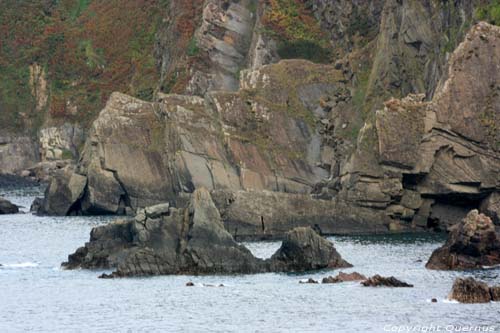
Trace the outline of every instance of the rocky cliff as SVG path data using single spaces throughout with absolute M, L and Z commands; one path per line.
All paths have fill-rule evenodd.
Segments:
M 166 200 L 175 205 L 196 188 L 205 187 L 212 191 L 227 228 L 236 237 L 273 237 L 284 234 L 291 226 L 309 225 L 324 233 L 353 233 L 419 230 L 437 228 L 444 229 L 462 219 L 469 209 L 487 205 L 499 189 L 498 110 L 497 96 L 500 29 L 482 22 L 474 27 L 451 57 L 448 68 L 431 101 L 427 102 L 424 94 L 386 101 L 384 108 L 368 116 L 354 145 L 346 134 L 361 119 L 355 111 L 350 74 L 337 66 L 322 65 L 300 60 L 283 61 L 254 70 L 242 71 L 237 92 L 213 91 L 204 96 L 160 95 L 157 103 L 146 102 L 118 93 L 114 93 L 92 127 L 78 166 L 74 172 L 67 170 L 56 178 L 48 189 L 45 204 L 46 212 L 60 214 L 112 214 L 123 213 Z M 71 200 L 60 200 L 61 193 L 71 193 Z
M 484 23 L 473 25 L 480 19 L 499 24 L 495 1 L 322 0 L 244 1 L 200 0 L 138 1 L 123 8 L 99 2 L 69 0 L 37 4 L 2 5 L 2 59 L 0 72 L 9 72 L 1 87 L 2 127 L 9 130 L 5 148 L 0 150 L 1 172 L 15 172 L 38 160 L 54 162 L 63 159 L 78 159 L 78 163 L 58 172 L 47 192 L 44 211 L 53 214 L 106 214 L 131 213 L 141 207 L 165 201 L 177 206 L 199 186 L 210 189 L 228 230 L 238 237 L 272 237 L 283 234 L 291 226 L 311 225 L 323 233 L 376 232 L 445 228 L 463 218 L 467 210 L 478 207 L 498 221 L 498 46 L 498 28 Z M 15 35 L 7 34 L 13 21 L 33 22 L 33 29 L 17 29 Z M 23 81 L 22 102 L 10 93 Z M 23 70 L 9 71 L 9 61 Z M 7 151 L 18 156 L 7 159 L 1 153 Z M 43 37 L 34 38 L 32 30 Z

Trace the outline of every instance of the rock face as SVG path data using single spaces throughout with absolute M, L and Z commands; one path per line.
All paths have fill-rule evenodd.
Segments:
M 462 222 L 454 226 L 445 245 L 434 251 L 426 265 L 428 269 L 451 270 L 458 270 L 484 268 L 486 266 L 500 265 L 500 235 L 496 232 L 495 227 L 490 218 L 478 212 L 477 210 L 472 210 Z
M 394 232 L 435 229 L 445 230 L 464 217 L 471 209 L 480 208 L 490 216 L 496 213 L 495 198 L 499 191 L 500 153 L 498 149 L 498 73 L 500 28 L 481 22 L 473 28 L 451 57 L 446 70 L 442 67 L 404 83 L 404 91 L 424 91 L 418 87 L 435 81 L 441 71 L 445 73 L 440 82 L 423 94 L 388 100 L 383 109 L 368 115 L 360 114 L 359 88 L 352 83 L 359 79 L 341 62 L 333 66 L 315 64 L 300 60 L 289 60 L 240 72 L 238 91 L 209 91 L 202 97 L 158 94 L 158 102 L 149 103 L 118 93 L 113 94 L 91 129 L 75 174 L 87 180 L 83 192 L 63 200 L 65 209 L 53 209 L 59 188 L 68 193 L 66 185 L 52 186 L 45 199 L 48 214 L 117 214 L 169 201 L 175 208 L 184 196 L 203 186 L 211 191 L 227 230 L 235 237 L 262 238 L 281 237 L 292 227 L 311 226 L 323 234 Z M 418 63 L 419 73 L 426 54 L 435 53 L 432 29 L 414 24 L 413 18 L 429 10 L 427 5 L 386 1 L 382 11 L 380 2 L 373 1 L 360 7 L 386 17 L 379 28 L 386 32 L 395 26 L 411 35 L 397 32 L 398 40 Z M 225 4 L 211 1 L 206 4 L 214 10 L 205 13 L 204 36 L 220 47 L 213 54 L 227 50 L 227 43 L 232 40 L 239 53 L 247 47 L 240 32 L 246 31 L 248 21 L 234 22 L 227 12 L 246 16 L 250 2 Z M 392 74 L 386 76 L 386 59 L 381 59 L 378 67 L 384 80 L 369 79 L 373 87 L 398 86 L 393 80 L 410 65 L 403 65 Z M 210 58 L 215 61 L 232 59 L 232 53 Z M 381 37 L 376 44 L 389 47 L 389 42 Z M 320 0 L 314 8 L 329 11 Z M 480 85 L 468 88 L 471 82 L 481 81 Z M 471 13 L 466 5 L 461 5 L 465 13 Z M 215 35 L 214 25 L 220 28 Z M 403 13 L 392 14 L 402 8 Z
M 5 214 L 16 214 L 19 212 L 19 208 L 15 205 L 13 204 L 9 201 L 1 197 L 0 198 L 0 215 Z
M 291 231 L 282 247 L 271 259 L 263 260 L 254 257 L 248 249 L 234 241 L 233 237 L 225 230 L 218 211 L 215 206 L 208 191 L 202 188 L 195 191 L 187 207 L 178 209 L 165 206 L 149 208 L 136 216 L 134 220 L 121 220 L 92 229 L 90 242 L 70 256 L 62 266 L 71 269 L 79 268 L 92 269 L 99 268 L 116 269 L 110 277 L 116 277 L 172 274 L 246 274 L 263 272 L 302 271 L 314 269 L 344 267 L 348 265 L 335 250 L 332 244 L 323 239 L 311 229 L 302 228 Z
M 106 107 L 94 123 L 87 140 L 78 167 L 72 172 L 77 179 L 86 179 L 83 192 L 67 190 L 73 186 L 65 185 L 73 176 L 66 171 L 62 171 L 54 179 L 47 192 L 44 205 L 46 214 L 116 214 L 128 209 L 134 210 L 166 201 L 175 204 L 182 193 L 189 193 L 200 187 L 205 187 L 214 192 L 215 201 L 222 213 L 225 224 L 233 235 L 253 238 L 284 235 L 290 228 L 290 221 L 296 221 L 295 226 L 316 226 L 327 233 L 364 232 L 382 232 L 387 230 L 388 218 L 382 214 L 373 219 L 373 212 L 359 210 L 357 219 L 352 217 L 352 211 L 341 201 L 315 200 L 309 195 L 314 185 L 329 175 L 333 156 L 325 150 L 318 130 L 325 126 L 321 121 L 328 112 L 321 107 L 321 97 L 330 94 L 347 94 L 344 74 L 332 66 L 318 65 L 303 61 L 295 60 L 262 67 L 258 70 L 241 73 L 241 90 L 235 93 L 213 91 L 204 98 L 175 95 L 162 95 L 159 103 L 147 103 L 119 93 L 113 94 Z M 278 129 L 272 124 L 282 124 Z
M 37 163 L 39 160 L 38 145 L 33 139 L 27 136 L 6 135 L 2 134 L 0 137 L 0 174 L 12 174 L 30 167 Z
M 450 299 L 455 300 L 461 303 L 487 303 L 491 301 L 498 301 L 498 287 L 489 287 L 486 283 L 478 281 L 470 277 L 468 278 L 457 278 L 454 283 L 452 290 L 449 296 Z
M 39 135 L 41 159 L 44 161 L 74 159 L 78 156 L 78 147 L 84 144 L 84 134 L 82 129 L 77 126 L 67 123 L 66 123 L 58 127 L 49 127 L 41 129 Z
M 433 229 L 445 230 L 463 218 L 472 209 L 479 208 L 483 200 L 489 196 L 494 199 L 499 190 L 500 154 L 498 148 L 498 132 L 495 128 L 500 111 L 498 102 L 494 102 L 498 96 L 499 71 L 495 69 L 500 59 L 500 28 L 481 22 L 472 29 L 451 57 L 447 72 L 437 89 L 431 102 L 425 101 L 425 95 L 411 95 L 402 99 L 392 99 L 385 103 L 385 108 L 376 112 L 372 119 L 368 119 L 358 135 L 357 148 L 343 167 L 338 178 L 334 178 L 326 184 L 340 184 L 337 199 L 341 198 L 355 206 L 368 208 L 385 214 L 395 222 L 394 228 Z M 492 212 L 494 205 L 488 201 L 484 205 L 485 212 Z M 470 83 L 477 81 L 482 83 L 469 89 Z
M 413 285 L 407 283 L 399 280 L 394 277 L 383 277 L 379 275 L 375 275 L 360 283 L 364 286 L 367 287 L 413 287 Z

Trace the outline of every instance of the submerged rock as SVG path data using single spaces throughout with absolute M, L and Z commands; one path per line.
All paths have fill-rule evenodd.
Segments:
M 323 278 L 322 283 L 327 284 L 357 281 L 363 281 L 367 279 L 364 275 L 361 274 L 356 272 L 350 273 L 345 273 L 341 272 L 335 277 L 331 276 Z
M 407 283 L 399 280 L 394 277 L 383 277 L 377 274 L 378 275 L 373 276 L 362 282 L 361 283 L 363 286 L 368 287 L 413 287 L 413 285 Z
M 449 296 L 450 299 L 455 300 L 461 303 L 487 303 L 492 300 L 498 300 L 498 296 L 497 292 L 499 287 L 495 287 L 491 288 L 484 282 L 478 281 L 471 277 L 467 278 L 457 278 L 454 283 L 452 290 Z
M 480 213 L 476 210 L 472 210 L 461 222 L 453 227 L 445 244 L 434 251 L 426 265 L 427 269 L 446 270 L 459 270 L 483 268 L 487 266 L 500 265 L 500 238 L 491 219 L 485 215 Z
M 0 215 L 5 214 L 15 214 L 19 213 L 19 207 L 13 204 L 9 201 L 1 197 L 0 198 Z
M 311 278 L 308 279 L 304 281 L 303 282 L 302 280 L 298 282 L 301 284 L 318 284 L 319 282 Z
M 342 259 L 331 243 L 321 237 L 309 228 L 298 228 L 288 233 L 282 246 L 271 259 L 265 260 L 254 257 L 247 248 L 237 243 L 225 229 L 219 213 L 212 200 L 208 190 L 201 188 L 194 192 L 186 208 L 169 208 L 165 205 L 154 209 L 145 209 L 145 213 L 132 220 L 119 220 L 107 225 L 97 227 L 92 230 L 90 242 L 68 257 L 68 262 L 63 263 L 63 267 L 70 269 L 80 268 L 91 269 L 115 269 L 114 273 L 101 277 L 115 277 L 178 274 L 247 274 L 265 272 L 283 272 L 296 271 L 301 272 L 314 269 L 344 267 L 351 266 Z

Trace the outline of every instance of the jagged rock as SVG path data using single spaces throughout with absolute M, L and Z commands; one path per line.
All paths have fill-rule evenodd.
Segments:
M 344 267 L 350 266 L 338 254 L 332 244 L 315 233 L 312 229 L 301 228 L 291 231 L 283 245 L 271 259 L 265 260 L 254 257 L 248 249 L 234 241 L 233 237 L 224 229 L 219 213 L 206 189 L 201 188 L 194 192 L 188 206 L 184 208 L 164 210 L 162 215 L 152 218 L 128 220 L 120 220 L 92 229 L 90 241 L 67 258 L 68 262 L 63 263 L 63 267 L 70 269 L 80 268 L 91 269 L 116 269 L 112 274 L 104 274 L 102 278 L 168 274 L 244 274 L 268 272 L 304 271 L 314 269 Z
M 301 227 L 294 229 L 286 234 L 281 246 L 271 258 L 273 267 L 273 271 L 299 271 L 315 270 L 327 268 L 335 268 L 352 267 L 352 265 L 342 259 L 340 255 L 333 246 L 333 244 L 320 236 L 310 228 Z
M 454 226 L 448 237 L 448 239 L 444 245 L 433 252 L 426 266 L 428 269 L 449 270 L 458 270 L 484 268 L 486 266 L 500 265 L 500 238 L 490 218 L 480 213 L 476 210 L 472 210 L 462 222 Z
M 394 277 L 383 277 L 379 275 L 373 275 L 375 276 L 369 278 L 361 283 L 363 286 L 368 287 L 413 287 L 413 285 L 407 283 L 399 280 Z
M 17 214 L 19 211 L 19 207 L 13 204 L 9 201 L 1 197 L 0 198 L 0 215 L 5 214 Z
M 45 192 L 45 198 L 43 204 L 41 213 L 51 215 L 66 215 L 70 214 L 74 205 L 78 203 L 78 200 L 82 198 L 87 184 L 87 178 L 76 173 L 74 171 L 73 167 L 69 166 L 60 170 L 55 174 Z
M 490 293 L 490 289 L 487 284 L 483 282 L 477 281 L 473 278 L 469 277 L 470 278 L 457 278 L 454 283 L 452 290 L 449 296 L 450 299 L 455 300 L 461 303 L 487 303 L 491 301 L 492 297 Z
M 343 282 L 362 281 L 368 279 L 363 275 L 361 274 L 356 272 L 350 273 L 345 273 L 341 272 L 336 276 L 335 277 L 331 276 L 323 278 L 322 283 L 327 284 L 339 283 Z
M 376 112 L 375 116 L 368 119 L 359 134 L 356 149 L 340 171 L 341 178 L 331 180 L 340 183 L 337 200 L 341 198 L 355 207 L 364 207 L 375 212 L 385 211 L 388 217 L 397 221 L 402 228 L 446 230 L 464 217 L 470 209 L 478 208 L 481 201 L 499 190 L 500 154 L 496 145 L 498 132 L 494 127 L 500 112 L 497 101 L 499 74 L 495 69 L 500 59 L 500 28 L 486 23 L 480 23 L 473 27 L 451 57 L 447 72 L 438 86 L 432 100 L 427 102 L 425 95 L 411 94 L 401 99 L 392 99 L 386 102 L 383 109 Z M 421 35 L 432 36 L 423 30 L 411 32 L 417 36 Z M 477 81 L 482 83 L 468 91 L 469 83 Z M 415 5 L 405 4 L 406 9 Z M 391 7 L 399 7 L 393 1 Z M 464 109 L 463 105 L 471 106 Z M 484 207 L 489 203 L 485 200 Z

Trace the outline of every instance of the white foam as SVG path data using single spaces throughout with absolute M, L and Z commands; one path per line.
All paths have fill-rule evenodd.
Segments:
M 456 300 L 450 299 L 443 299 L 443 303 L 458 304 L 460 303 Z
M 0 267 L 9 268 L 29 268 L 38 267 L 39 265 L 38 263 L 30 262 L 23 262 L 25 263 L 7 264 L 3 264 Z

